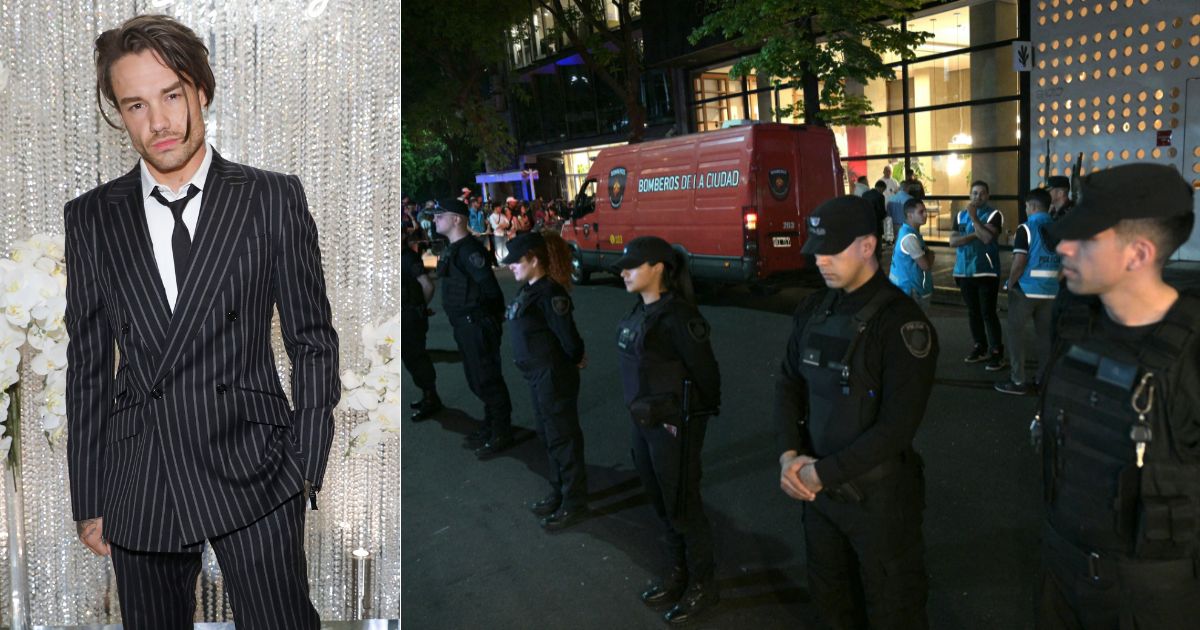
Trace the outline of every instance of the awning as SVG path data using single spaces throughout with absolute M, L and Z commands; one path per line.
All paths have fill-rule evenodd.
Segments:
M 520 189 L 524 194 L 522 199 L 529 200 L 534 199 L 533 182 L 538 179 L 538 173 L 536 169 L 523 169 L 477 174 L 475 178 L 476 183 L 483 184 L 482 188 L 485 204 L 488 200 L 488 192 L 486 184 L 510 182 L 522 182 Z

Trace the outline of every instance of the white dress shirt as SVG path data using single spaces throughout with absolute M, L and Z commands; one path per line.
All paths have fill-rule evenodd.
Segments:
M 176 280 L 173 252 L 171 240 L 174 229 L 174 220 L 171 210 L 150 195 L 156 187 L 167 201 L 174 201 L 185 196 L 189 185 L 194 185 L 201 191 L 189 201 L 182 214 L 182 219 L 194 242 L 205 184 L 211 164 L 214 150 L 211 145 L 206 145 L 205 157 L 193 177 L 176 192 L 156 181 L 143 160 L 139 161 L 144 207 L 155 258 L 165 291 L 165 295 L 173 313 L 179 292 Z

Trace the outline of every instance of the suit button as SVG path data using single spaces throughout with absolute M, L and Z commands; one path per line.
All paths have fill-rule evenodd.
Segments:
M 151 397 L 157 400 L 163 398 L 163 391 L 159 388 L 154 388 L 150 393 Z
M 123 323 L 121 326 L 121 333 L 124 334 L 128 334 L 130 331 L 130 324 L 128 323 Z
M 226 393 L 227 391 L 227 386 L 224 384 L 217 384 L 216 389 L 217 393 L 222 395 Z
M 238 317 L 238 314 L 236 310 L 230 310 L 226 315 L 227 320 L 231 322 L 236 321 Z

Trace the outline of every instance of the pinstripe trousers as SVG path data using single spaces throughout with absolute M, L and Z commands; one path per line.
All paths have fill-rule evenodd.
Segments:
M 230 595 L 236 628 L 240 630 L 293 629 L 319 629 L 319 617 L 310 600 L 304 545 L 305 497 L 300 493 L 250 525 L 210 540 Z M 153 630 L 192 629 L 194 625 L 196 580 L 201 569 L 201 553 L 142 552 L 125 549 L 113 544 L 111 549 L 124 627 L 128 630 Z

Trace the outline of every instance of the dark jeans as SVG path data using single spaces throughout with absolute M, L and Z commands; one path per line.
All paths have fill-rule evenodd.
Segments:
M 402 310 L 402 365 L 411 376 L 415 384 L 424 394 L 436 391 L 436 372 L 426 346 L 426 339 L 428 328 L 428 320 L 424 313 L 424 307 L 414 307 L 404 306 Z
M 970 329 L 975 345 L 987 348 L 992 354 L 1003 353 L 1003 340 L 1001 324 L 997 312 L 997 302 L 999 283 L 998 277 L 960 277 L 956 279 L 968 311 Z
M 1010 288 L 1008 307 L 1008 340 L 1007 347 L 1011 363 L 1011 381 L 1017 384 L 1026 384 L 1027 378 L 1025 364 L 1026 345 L 1025 332 L 1031 319 L 1035 325 L 1035 345 L 1037 349 L 1038 367 L 1034 377 L 1039 384 L 1043 382 L 1052 352 L 1052 315 L 1054 299 L 1030 298 L 1018 286 Z
M 713 577 L 715 563 L 711 526 L 704 512 L 699 488 L 702 472 L 700 457 L 706 430 L 706 417 L 691 419 L 687 437 L 688 464 L 686 474 L 681 476 L 681 457 L 684 451 L 683 434 L 673 437 L 665 426 L 642 427 L 631 421 L 634 462 L 651 503 L 667 530 L 667 550 L 671 566 L 686 566 L 691 583 L 705 582 Z M 680 492 L 685 496 L 681 503 Z
M 536 422 L 536 431 L 546 449 L 549 462 L 549 480 L 554 493 L 562 497 L 562 508 L 569 511 L 583 507 L 587 502 L 587 476 L 584 455 L 584 441 L 578 416 L 579 369 L 572 365 L 566 365 L 525 370 L 524 375 L 530 386 Z
M 923 474 L 914 460 L 904 471 L 862 487 L 863 501 L 859 503 L 838 503 L 827 493 L 820 493 L 814 502 L 804 504 L 804 523 L 809 589 L 823 622 L 829 627 L 839 629 L 923 629 L 928 627 L 926 608 L 928 583 L 924 560 L 922 522 L 924 505 Z
M 500 323 L 492 318 L 474 316 L 471 321 L 461 318 L 452 318 L 455 340 L 462 356 L 464 371 L 471 391 L 484 403 L 485 411 L 484 426 L 492 437 L 507 436 L 510 429 L 512 405 L 508 389 L 503 376 L 500 354 L 502 331 Z

